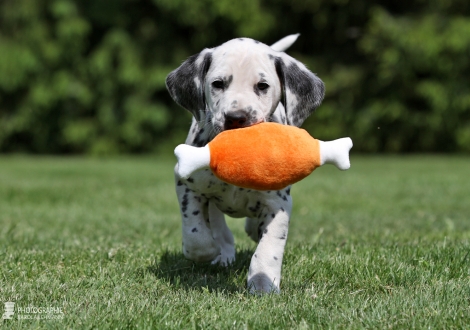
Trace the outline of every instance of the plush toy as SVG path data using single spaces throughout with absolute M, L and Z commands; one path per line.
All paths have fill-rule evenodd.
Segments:
M 186 180 L 195 171 L 206 168 L 210 168 L 216 177 L 225 182 L 241 187 L 259 190 L 279 190 L 304 178 L 318 167 L 326 163 L 332 163 L 342 170 L 350 168 L 349 151 L 352 146 L 352 141 L 349 137 L 326 142 L 314 139 L 307 131 L 296 127 L 272 123 L 261 123 L 248 127 L 223 131 L 204 147 L 199 148 L 187 145 L 180 145 L 176 147 L 175 154 L 178 160 L 177 175 Z

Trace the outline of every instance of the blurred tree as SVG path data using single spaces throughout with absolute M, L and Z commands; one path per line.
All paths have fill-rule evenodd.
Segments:
M 469 150 L 470 90 L 470 18 L 458 15 L 450 16 L 445 13 L 445 8 L 415 16 L 407 16 L 394 17 L 381 8 L 375 8 L 371 19 L 367 27 L 367 33 L 361 40 L 360 49 L 371 61 L 373 65 L 365 81 L 371 88 L 372 94 L 356 117 L 355 131 L 364 140 L 373 135 L 375 141 L 369 141 L 368 150 L 407 151 L 442 151 Z M 381 127 L 380 132 L 373 133 L 374 126 Z
M 468 80 L 470 51 L 470 3 L 465 0 L 412 0 L 407 2 L 354 0 L 241 0 L 237 2 L 226 0 L 2 0 L 0 4 L 0 152 L 84 153 L 101 154 L 155 151 L 164 144 L 174 145 L 182 141 L 191 119 L 189 113 L 178 107 L 168 96 L 164 83 L 167 74 L 189 56 L 207 47 L 213 47 L 235 37 L 244 36 L 255 38 L 269 44 L 288 34 L 300 32 L 301 37 L 289 52 L 317 73 L 326 83 L 327 93 L 324 103 L 304 126 L 319 138 L 330 139 L 345 135 L 352 136 L 358 151 L 470 151 L 470 97 Z

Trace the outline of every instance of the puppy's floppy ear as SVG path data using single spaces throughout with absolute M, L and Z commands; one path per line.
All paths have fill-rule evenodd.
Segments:
M 205 104 L 204 89 L 205 77 L 212 61 L 212 50 L 206 49 L 201 52 L 190 57 L 178 68 L 171 72 L 166 79 L 166 86 L 172 98 L 180 105 L 191 112 L 196 119 L 196 120 L 200 121 L 205 110 L 206 105 Z
M 281 83 L 282 94 L 281 101 L 283 104 L 286 112 L 287 124 L 300 127 L 305 120 L 321 103 L 324 97 L 325 89 L 324 83 L 314 74 L 310 71 L 300 62 L 284 53 L 277 53 L 271 57 L 274 61 L 275 67 Z

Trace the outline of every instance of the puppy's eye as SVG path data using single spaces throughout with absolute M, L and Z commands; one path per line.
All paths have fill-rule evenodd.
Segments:
M 267 83 L 261 82 L 257 84 L 258 89 L 261 90 L 265 90 L 270 87 L 269 86 Z
M 216 80 L 212 82 L 212 87 L 216 89 L 222 89 L 224 88 L 224 84 L 222 80 Z

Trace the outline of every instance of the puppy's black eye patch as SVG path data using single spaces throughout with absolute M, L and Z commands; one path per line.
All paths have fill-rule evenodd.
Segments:
M 221 80 L 216 80 L 212 82 L 212 87 L 216 89 L 223 89 L 224 87 L 224 82 Z
M 262 91 L 268 89 L 269 87 L 269 85 L 267 83 L 261 82 L 257 84 L 257 88 Z

